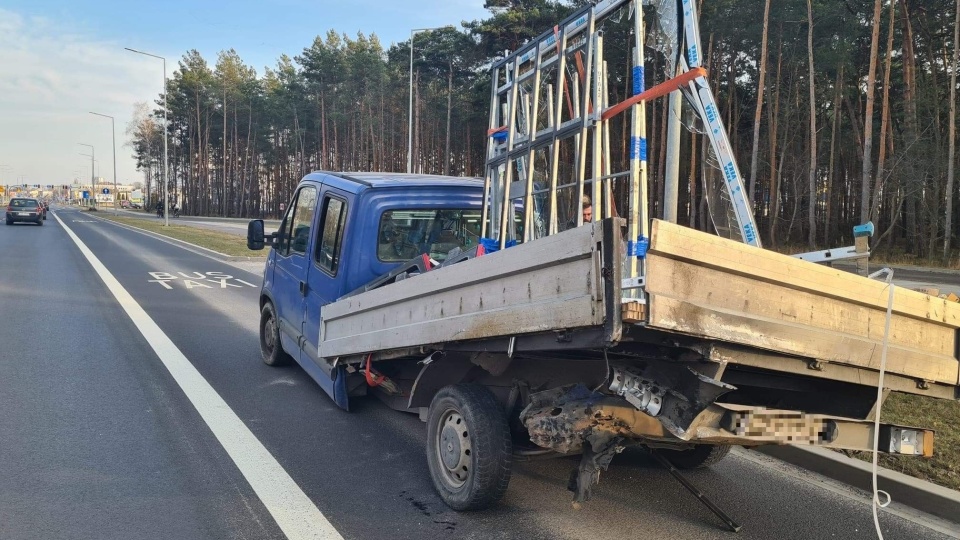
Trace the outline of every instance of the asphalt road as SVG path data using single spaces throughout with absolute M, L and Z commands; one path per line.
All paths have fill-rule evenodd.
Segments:
M 68 208 L 55 212 L 188 360 L 343 538 L 581 539 L 651 537 L 674 538 L 875 538 L 867 495 L 752 452 L 740 451 L 710 469 L 690 473 L 688 477 L 745 527 L 738 536 L 724 531 L 719 521 L 644 453 L 629 450 L 616 458 L 584 509 L 573 512 L 565 485 L 576 460 L 567 458 L 517 463 L 506 498 L 493 509 L 462 515 L 447 509 L 432 490 L 424 457 L 425 426 L 414 416 L 393 412 L 374 398 L 354 399 L 351 413 L 340 411 L 299 367 L 271 368 L 261 363 L 257 335 L 259 275 Z M 116 538 L 283 538 L 276 516 L 284 510 L 264 501 L 241 465 L 245 456 L 228 453 L 213 427 L 199 413 L 150 344 L 98 276 L 54 216 L 43 227 L 20 225 L 0 228 L 0 283 L 4 313 L 0 338 L 0 539 Z M 886 539 L 948 538 L 943 523 L 895 504 L 880 517 Z

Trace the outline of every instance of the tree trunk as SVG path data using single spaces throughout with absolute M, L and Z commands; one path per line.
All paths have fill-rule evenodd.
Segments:
M 830 236 L 832 232 L 831 226 L 832 202 L 831 198 L 832 196 L 835 172 L 835 162 L 836 136 L 839 122 L 840 114 L 841 97 L 843 92 L 843 65 L 841 65 L 836 82 L 836 92 L 832 110 L 833 114 L 830 144 L 830 152 L 828 172 L 826 191 L 824 227 L 824 245 L 830 246 L 831 240 Z
M 421 161 L 419 157 L 420 149 L 420 131 L 421 127 L 420 108 L 419 83 L 419 68 L 415 73 L 415 89 L 414 106 L 415 112 L 414 131 L 412 155 L 413 163 L 411 172 L 418 173 L 422 172 L 421 167 Z
M 445 144 L 443 175 L 449 175 L 450 167 L 450 148 L 451 136 L 450 132 L 451 128 L 452 104 L 452 80 L 453 71 L 452 60 L 450 60 L 448 67 L 447 106 Z M 531 119 L 534 124 L 534 131 L 536 119 Z
M 945 263 L 949 262 L 952 232 L 952 222 L 953 200 L 955 167 L 954 169 L 956 133 L 956 73 L 958 65 L 958 54 L 960 50 L 958 43 L 960 39 L 960 0 L 956 1 L 953 43 L 954 50 L 951 68 L 950 85 L 949 130 L 949 142 L 947 176 L 945 199 L 946 199 L 945 216 L 945 231 L 942 258 Z
M 809 205 L 808 222 L 808 244 L 812 249 L 816 243 L 816 208 L 817 204 L 816 183 L 817 155 L 816 114 L 815 73 L 813 51 L 813 25 L 811 0 L 807 0 L 808 22 L 808 34 L 807 38 L 808 50 L 809 80 L 810 122 L 809 142 L 810 146 L 810 158 L 808 188 Z
M 875 85 L 878 47 L 882 0 L 875 0 L 871 38 L 871 44 L 866 91 L 866 108 L 864 122 L 864 149 L 862 163 L 862 188 L 860 208 L 860 221 L 865 222 L 869 219 L 872 154 L 872 138 Z
M 914 146 L 918 139 L 917 128 L 916 78 L 916 59 L 912 26 L 906 0 L 900 0 L 903 30 L 903 38 L 902 57 L 904 77 L 904 87 L 903 98 L 905 117 L 904 122 L 906 139 L 903 151 L 907 151 Z M 906 182 L 904 186 L 906 201 L 906 211 L 907 245 L 909 252 L 914 252 L 915 248 L 924 243 L 918 242 L 917 233 L 917 199 L 919 191 L 915 185 L 921 180 L 915 177 L 916 167 L 910 167 L 905 176 Z
M 772 109 L 768 112 L 770 139 L 770 187 L 769 198 L 770 202 L 769 225 L 769 235 L 771 246 L 776 246 L 776 228 L 779 216 L 780 206 L 779 189 L 780 191 L 777 163 L 777 138 L 781 83 L 782 55 L 782 27 L 781 25 L 778 52 L 776 83 L 776 88 L 771 105 Z
M 895 16 L 895 2 L 890 2 L 889 23 L 884 70 L 883 94 L 882 101 L 881 124 L 877 169 L 875 174 L 876 178 L 874 186 L 873 201 L 870 214 L 871 219 L 878 225 L 882 189 L 885 173 L 884 166 L 888 145 L 884 143 L 889 139 L 892 143 L 892 136 L 889 129 L 890 109 L 889 105 L 890 89 L 890 76 L 892 68 L 893 44 Z
M 757 101 L 754 118 L 751 163 L 749 185 L 749 197 L 752 204 L 756 207 L 756 182 L 758 163 L 758 159 L 760 126 L 762 114 L 767 58 L 769 15 L 771 0 L 766 0 L 765 4 L 761 45 L 761 54 L 759 62 L 759 77 L 757 91 Z

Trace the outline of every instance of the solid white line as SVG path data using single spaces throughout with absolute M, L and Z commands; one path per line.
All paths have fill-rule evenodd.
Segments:
M 246 479 L 285 535 L 292 540 L 307 539 L 342 539 L 342 537 L 289 475 L 236 414 L 154 321 L 92 252 L 58 216 L 54 215 L 166 367 Z

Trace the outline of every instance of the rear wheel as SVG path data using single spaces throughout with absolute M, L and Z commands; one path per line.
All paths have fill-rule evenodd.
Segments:
M 43 224 L 43 220 L 41 219 L 37 221 L 37 224 L 40 226 L 44 225 Z
M 716 463 L 723 459 L 730 452 L 731 445 L 715 445 L 699 444 L 687 450 L 659 450 L 662 456 L 672 463 L 677 469 L 694 469 L 707 467 Z
M 263 362 L 270 366 L 281 366 L 291 363 L 292 357 L 283 350 L 280 340 L 278 319 L 275 312 L 274 306 L 270 302 L 266 302 L 262 308 L 260 322 L 260 344 Z
M 427 423 L 427 459 L 432 481 L 439 495 L 450 508 L 459 511 L 483 509 L 500 500 L 506 491 L 511 475 L 512 446 L 509 428 L 503 407 L 488 389 L 478 385 L 459 384 L 442 388 L 431 402 Z
M 11 225 L 13 224 L 13 220 L 9 219 L 6 219 L 5 221 L 6 225 Z

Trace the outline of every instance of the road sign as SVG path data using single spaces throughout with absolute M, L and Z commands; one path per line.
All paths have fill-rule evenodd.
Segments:
M 89 191 L 82 191 L 82 199 L 88 199 L 90 198 L 90 194 Z
M 109 194 L 110 192 L 111 191 L 107 188 L 103 188 L 102 190 L 102 194 Z

